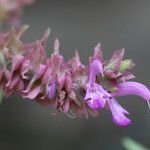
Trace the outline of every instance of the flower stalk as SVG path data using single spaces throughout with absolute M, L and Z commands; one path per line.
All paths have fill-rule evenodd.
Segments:
M 63 56 L 59 53 L 60 44 L 58 39 L 55 40 L 53 49 L 54 51 L 49 58 L 47 55 L 45 48 L 48 37 L 50 33 L 50 28 L 44 33 L 43 37 L 35 42 L 29 43 L 24 43 L 21 39 L 22 35 L 29 26 L 22 26 L 20 29 L 13 27 L 6 33 L 0 33 L 0 86 L 3 91 L 5 96 L 10 96 L 14 93 L 20 94 L 22 98 L 34 101 L 44 106 L 52 105 L 56 113 L 62 112 L 70 116 L 80 117 L 84 115 L 88 118 L 88 115 L 97 116 L 99 111 L 106 108 L 111 112 L 113 121 L 120 126 L 126 126 L 131 124 L 131 120 L 126 116 L 130 113 L 122 107 L 115 98 L 120 96 L 133 95 L 137 95 L 143 98 L 149 103 L 150 99 L 150 91 L 146 86 L 137 82 L 127 81 L 135 77 L 128 71 L 135 65 L 131 59 L 123 60 L 125 50 L 123 49 L 115 51 L 109 60 L 104 60 L 101 48 L 99 43 L 94 49 L 94 54 L 89 59 L 89 64 L 87 65 L 82 64 L 80 58 L 79 53 L 75 50 L 75 56 L 66 62 Z

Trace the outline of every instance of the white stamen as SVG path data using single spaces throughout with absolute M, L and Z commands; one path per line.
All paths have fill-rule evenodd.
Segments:
M 149 110 L 150 112 L 150 101 L 148 99 L 147 102 Z

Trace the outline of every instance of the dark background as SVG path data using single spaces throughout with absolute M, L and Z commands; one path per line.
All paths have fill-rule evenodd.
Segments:
M 150 0 L 68 0 L 38 0 L 35 4 L 27 8 L 26 9 L 23 18 L 23 24 L 28 24 L 32 26 L 27 32 L 23 39 L 27 41 L 35 40 L 41 37 L 45 29 L 50 27 L 52 32 L 48 44 L 48 53 L 51 54 L 52 44 L 56 37 L 60 39 L 62 52 L 66 59 L 70 58 L 74 55 L 74 51 L 76 48 L 80 52 L 83 63 L 88 64 L 88 58 L 92 53 L 93 47 L 100 41 L 105 55 L 107 59 L 115 49 L 126 48 L 126 58 L 133 58 L 136 64 L 136 69 L 133 69 L 137 81 L 141 82 L 150 87 L 149 83 L 150 69 L 149 71 L 150 61 Z M 51 109 L 39 106 L 37 103 L 22 99 L 18 96 L 14 95 L 10 99 L 5 98 L 0 108 L 0 150 L 74 150 L 78 149 L 87 150 L 124 150 L 120 143 L 121 137 L 128 136 L 136 140 L 149 147 L 150 147 L 150 114 L 146 102 L 142 100 L 142 98 L 131 96 L 121 98 L 120 102 L 130 113 L 130 117 L 133 121 L 132 125 L 126 128 L 119 127 L 112 122 L 110 113 L 105 110 L 101 112 L 99 117 L 86 120 L 85 118 L 77 119 L 71 119 L 63 115 L 55 116 L 51 115 Z

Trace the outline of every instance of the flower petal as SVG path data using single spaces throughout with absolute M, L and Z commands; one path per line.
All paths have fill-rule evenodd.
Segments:
M 101 48 L 101 44 L 99 43 L 95 46 L 94 51 L 94 55 L 90 58 L 90 62 L 91 61 L 95 59 L 99 59 L 97 60 L 103 61 L 103 53 Z
M 18 54 L 16 54 L 13 59 L 12 62 L 12 72 L 18 69 L 21 64 L 22 64 L 24 57 L 22 55 Z
M 126 117 L 125 114 L 130 114 L 117 102 L 118 101 L 113 98 L 112 98 L 108 100 L 107 99 L 108 106 L 112 114 L 112 116 L 114 123 L 118 124 L 120 126 L 126 126 L 130 124 L 131 124 L 131 120 Z
M 41 91 L 41 85 L 40 85 L 36 87 L 31 90 L 27 93 L 28 94 L 24 96 L 24 98 L 28 98 L 32 100 L 38 96 L 38 95 Z
M 22 64 L 21 69 L 21 75 L 23 79 L 28 79 L 29 77 L 25 74 L 29 72 L 30 68 L 30 60 L 26 59 Z
M 117 89 L 118 87 L 118 91 L 114 93 L 111 94 L 114 96 L 120 96 L 133 95 L 137 95 L 142 97 L 146 100 L 150 100 L 150 92 L 148 88 L 144 85 L 140 83 L 136 82 L 126 82 L 118 84 Z
M 49 66 L 47 69 L 46 67 L 46 70 L 44 74 L 43 75 L 42 80 L 42 84 L 46 84 L 52 77 L 51 73 L 52 75 L 52 70 Z
M 61 67 L 64 63 L 64 59 L 62 55 L 55 53 L 57 54 L 53 53 L 55 54 L 52 54 L 51 60 L 52 68 L 53 72 L 57 74 L 60 72 Z
M 93 85 L 94 84 L 96 79 L 96 75 L 100 74 L 99 73 L 103 76 L 103 68 L 102 64 L 99 60 L 95 60 L 91 63 L 90 68 L 90 74 L 89 81 L 92 87 Z
M 100 109 L 104 107 L 106 102 L 105 95 L 105 93 L 103 89 L 100 85 L 96 84 L 95 83 L 93 87 L 91 87 L 88 83 L 86 93 L 84 100 L 86 100 L 88 106 L 93 109 Z
M 48 92 L 47 90 L 48 96 L 48 98 L 52 99 L 53 98 L 54 98 L 56 90 L 56 86 L 55 82 L 53 83 L 51 83 L 48 87 Z
M 70 60 L 69 60 L 68 64 L 71 65 L 72 68 L 75 72 L 80 66 L 84 67 L 85 66 L 81 64 L 80 57 L 78 52 L 76 49 L 75 54 L 75 56 Z
M 35 72 L 35 78 L 36 80 L 40 78 L 41 78 L 44 73 L 46 69 L 46 66 L 42 64 L 40 64 L 40 65 L 36 71 Z
M 41 43 L 45 48 L 46 44 L 46 43 L 51 32 L 50 28 L 48 28 L 45 32 L 41 40 Z

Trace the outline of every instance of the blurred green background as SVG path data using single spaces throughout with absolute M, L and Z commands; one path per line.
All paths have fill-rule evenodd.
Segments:
M 126 48 L 126 58 L 133 58 L 136 64 L 136 66 L 133 72 L 136 76 L 136 80 L 150 87 L 150 68 L 149 70 L 150 62 L 150 0 L 112 0 L 114 1 L 106 0 L 38 0 L 35 4 L 25 9 L 23 20 L 23 24 L 29 24 L 31 27 L 24 37 L 24 41 L 32 41 L 41 37 L 45 29 L 50 27 L 52 32 L 47 46 L 49 56 L 52 52 L 53 42 L 55 38 L 60 39 L 62 52 L 66 59 L 73 57 L 75 48 L 81 53 L 82 63 L 88 64 L 88 58 L 92 53 L 93 47 L 99 42 L 101 42 L 104 53 L 107 59 L 115 49 Z M 124 150 L 120 142 L 122 137 L 127 136 L 136 140 L 146 146 L 150 148 L 150 114 L 146 103 L 139 97 L 130 96 L 119 99 L 120 103 L 130 112 L 130 118 L 133 120 L 132 125 L 126 128 L 119 127 L 112 122 L 110 113 L 106 110 L 101 111 L 99 117 L 86 120 L 85 118 L 77 119 L 71 119 L 63 115 L 55 116 L 51 115 L 51 108 L 42 107 L 32 101 L 21 99 L 17 94 L 9 98 L 5 98 L 1 105 L 0 110 L 0 150 L 75 150 L 79 149 L 86 150 Z

